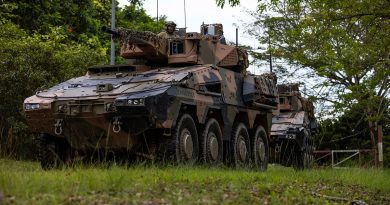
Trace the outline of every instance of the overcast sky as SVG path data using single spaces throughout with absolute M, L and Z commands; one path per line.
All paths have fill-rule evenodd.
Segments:
M 241 0 L 241 5 L 237 7 L 231 8 L 228 4 L 222 9 L 216 6 L 215 0 L 158 0 L 159 12 L 158 10 L 159 16 L 163 15 L 167 16 L 167 20 L 174 21 L 177 25 L 177 27 L 183 28 L 187 25 L 187 32 L 200 32 L 200 25 L 204 22 L 205 24 L 212 23 L 222 23 L 224 28 L 224 34 L 227 40 L 230 41 L 235 42 L 235 30 L 237 25 L 239 28 L 239 43 L 256 47 L 257 43 L 253 38 L 248 38 L 248 36 L 243 33 L 244 31 L 240 22 L 243 21 L 250 21 L 251 19 L 249 15 L 244 10 L 250 9 L 254 10 L 257 4 L 257 0 Z M 156 17 L 157 13 L 157 0 L 144 0 L 144 7 L 147 13 L 152 17 Z M 119 5 L 122 6 L 129 4 L 127 0 L 119 0 Z M 184 10 L 184 1 L 186 5 L 186 23 L 185 25 Z

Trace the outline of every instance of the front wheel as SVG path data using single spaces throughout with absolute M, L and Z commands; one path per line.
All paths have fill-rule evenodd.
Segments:
M 173 158 L 176 163 L 181 164 L 194 164 L 198 159 L 199 152 L 198 137 L 196 126 L 194 121 L 192 117 L 188 114 L 183 114 L 179 119 L 175 127 L 174 128 L 174 132 L 171 139 L 170 138 L 167 153 L 169 158 Z
M 252 159 L 254 168 L 261 171 L 265 171 L 267 169 L 269 157 L 269 151 L 267 135 L 265 130 L 262 126 L 258 126 L 252 138 L 251 144 L 252 148 Z
M 310 137 L 309 139 L 310 136 L 306 130 L 304 132 L 304 136 L 302 148 L 296 151 L 295 161 L 294 165 L 295 169 L 299 170 L 310 169 L 312 168 L 314 163 L 313 151 L 313 147 Z
M 44 170 L 49 170 L 55 168 L 59 168 L 63 165 L 66 164 L 71 161 L 71 158 L 70 147 L 64 139 L 58 139 L 52 136 L 46 134 L 42 134 L 37 138 L 38 142 L 38 158 L 40 162 L 41 166 Z

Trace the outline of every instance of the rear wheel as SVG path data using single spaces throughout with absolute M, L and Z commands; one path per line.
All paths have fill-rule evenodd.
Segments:
M 233 155 L 233 162 L 235 167 L 238 168 L 242 168 L 249 167 L 250 159 L 250 154 L 249 135 L 246 127 L 243 123 L 239 123 L 234 127 L 232 135 Z
M 268 144 L 267 135 L 264 128 L 262 126 L 258 126 L 252 138 L 251 144 L 252 148 L 252 159 L 254 168 L 258 170 L 264 171 L 267 169 L 269 157 L 269 149 Z
M 211 165 L 217 165 L 222 163 L 223 157 L 223 148 L 222 133 L 219 124 L 217 120 L 213 118 L 210 118 L 207 122 L 204 130 L 202 134 L 201 144 L 202 154 L 202 158 L 201 160 L 205 163 Z

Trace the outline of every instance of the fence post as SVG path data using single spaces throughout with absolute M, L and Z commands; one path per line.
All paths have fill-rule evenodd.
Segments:
M 382 124 L 378 124 L 377 126 L 378 132 L 378 166 L 379 168 L 383 168 L 383 146 L 382 139 L 383 137 Z

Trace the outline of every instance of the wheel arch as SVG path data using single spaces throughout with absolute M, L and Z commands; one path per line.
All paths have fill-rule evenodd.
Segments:
M 175 127 L 177 123 L 181 116 L 185 113 L 189 114 L 193 119 L 196 125 L 200 124 L 199 123 L 198 117 L 196 117 L 196 104 L 192 102 L 181 102 L 179 107 L 178 108 L 173 121 L 172 126 L 171 128 Z
M 221 109 L 220 109 L 217 107 L 211 107 L 211 106 L 207 108 L 207 113 L 205 118 L 203 122 L 199 122 L 202 124 L 206 124 L 208 119 L 213 118 L 217 120 L 221 129 L 222 133 L 223 132 L 223 128 L 225 124 L 225 122 L 224 122 Z
M 248 113 L 244 111 L 241 111 L 237 113 L 234 120 L 233 125 L 238 124 L 236 123 L 242 122 L 247 128 L 248 130 L 250 126 L 248 115 Z
M 272 114 L 270 113 L 259 113 L 261 114 L 257 114 L 253 125 L 253 132 L 255 132 L 257 127 L 260 125 L 264 128 L 266 133 L 268 142 L 270 142 L 270 134 L 272 122 Z

